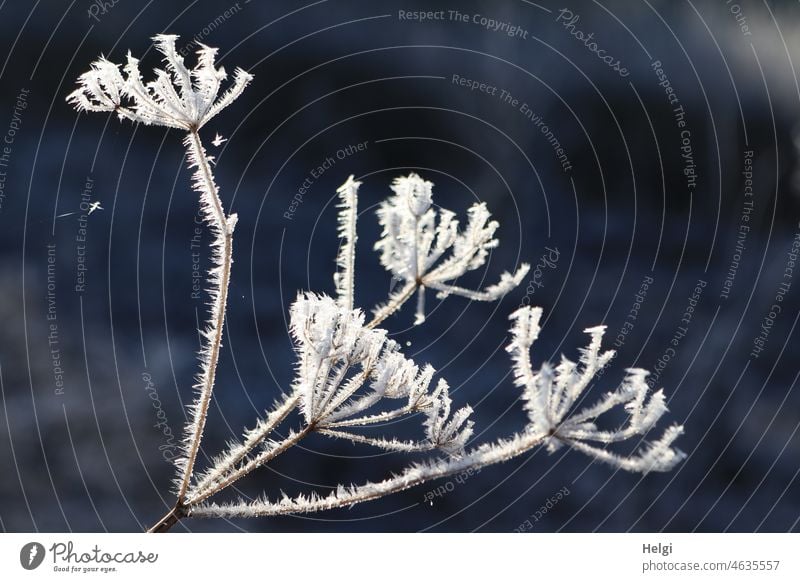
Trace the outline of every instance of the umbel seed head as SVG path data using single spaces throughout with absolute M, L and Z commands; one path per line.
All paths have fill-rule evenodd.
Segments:
M 191 131 L 196 131 L 237 98 L 254 77 L 238 67 L 234 72 L 232 85 L 220 94 L 221 87 L 227 76 L 223 67 L 217 68 L 215 62 L 217 49 L 200 44 L 197 53 L 197 63 L 191 71 L 185 66 L 183 58 L 176 50 L 177 35 L 158 35 L 153 38 L 155 48 L 163 55 L 165 69 L 154 69 L 155 79 L 145 83 L 142 79 L 138 60 L 129 53 L 124 68 L 102 57 L 91 65 L 91 69 L 78 77 L 79 88 L 67 96 L 67 101 L 80 111 L 95 111 L 116 112 L 121 119 L 125 118 L 150 125 L 158 125 Z

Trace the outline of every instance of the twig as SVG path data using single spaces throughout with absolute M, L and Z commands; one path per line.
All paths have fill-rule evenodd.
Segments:
M 512 459 L 527 452 L 543 443 L 548 435 L 525 433 L 510 441 L 506 441 L 509 446 L 484 445 L 460 458 L 444 459 L 429 465 L 417 466 L 379 482 L 341 489 L 325 497 L 303 497 L 292 499 L 287 499 L 277 503 L 266 501 L 245 504 L 221 505 L 203 505 L 189 510 L 189 517 L 257 517 L 283 515 L 297 513 L 309 513 L 350 506 L 402 491 L 426 482 L 445 477 L 471 469 L 483 467 Z
M 296 444 L 315 429 L 314 425 L 308 425 L 299 432 L 291 435 L 279 443 L 274 447 L 265 451 L 238 469 L 234 471 L 218 484 L 187 501 L 187 506 L 193 506 L 218 493 L 232 484 L 258 467 L 270 461 Z
M 373 329 L 379 325 L 387 318 L 400 309 L 413 295 L 419 286 L 417 282 L 411 282 L 406 285 L 398 294 L 391 298 L 386 304 L 375 311 L 373 318 L 366 326 L 369 329 Z
M 190 497 L 202 492 L 222 478 L 244 458 L 266 439 L 269 435 L 296 407 L 299 401 L 299 394 L 295 393 L 287 396 L 283 403 L 275 409 L 251 431 L 247 433 L 243 443 L 237 447 L 231 446 L 227 455 L 219 461 L 215 461 L 213 469 L 206 474 L 189 493 Z

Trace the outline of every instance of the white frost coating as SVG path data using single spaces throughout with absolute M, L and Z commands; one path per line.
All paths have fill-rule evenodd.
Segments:
M 300 295 L 291 307 L 291 330 L 296 346 L 298 361 L 294 390 L 300 400 L 300 408 L 307 424 L 312 425 L 328 436 L 339 437 L 392 450 L 424 450 L 438 448 L 451 454 L 457 454 L 471 434 L 473 424 L 466 420 L 472 409 L 462 408 L 450 419 L 450 400 L 446 381 L 440 380 L 433 392 L 428 391 L 435 370 L 431 366 L 419 367 L 400 353 L 397 343 L 386 339 L 386 331 L 367 328 L 364 324 L 364 314 L 359 310 L 346 310 L 330 297 L 306 293 Z M 422 410 L 429 410 L 425 424 L 428 441 L 424 443 L 369 438 L 342 429 L 346 427 L 366 426 Z M 389 410 L 370 412 L 383 399 L 406 399 L 406 404 Z
M 120 66 L 102 58 L 92 63 L 91 70 L 78 77 L 79 88 L 68 96 L 67 100 L 79 110 L 116 112 L 119 117 L 150 125 L 158 125 L 192 131 L 198 130 L 239 96 L 252 79 L 252 75 L 238 68 L 234 71 L 233 82 L 226 92 L 219 96 L 222 82 L 228 77 L 223 67 L 217 69 L 215 63 L 217 50 L 201 44 L 197 54 L 197 65 L 189 71 L 175 48 L 176 35 L 160 35 L 153 37 L 154 45 L 164 58 L 165 69 L 154 69 L 155 79 L 144 83 L 139 68 L 139 61 L 129 54 L 124 68 L 125 78 L 120 71 Z
M 210 467 L 199 475 L 196 480 L 196 485 L 190 489 L 188 495 L 190 499 L 206 492 L 221 482 L 235 470 L 240 465 L 249 461 L 251 453 L 256 447 L 265 442 L 268 437 L 298 404 L 299 398 L 295 393 L 285 395 L 284 399 L 277 402 L 265 418 L 259 420 L 254 428 L 245 431 L 242 441 L 231 441 L 224 452 L 212 458 Z
M 340 199 L 338 220 L 339 224 L 338 234 L 341 241 L 337 262 L 338 271 L 334 276 L 337 294 L 337 301 L 342 308 L 350 310 L 354 309 L 354 266 L 357 237 L 356 225 L 357 223 L 358 189 L 362 182 L 354 181 L 354 176 L 350 175 L 345 183 L 337 189 Z
M 489 221 L 490 215 L 484 203 L 474 204 L 468 211 L 468 221 L 465 229 L 459 233 L 459 224 L 453 212 L 445 209 L 435 210 L 432 205 L 432 183 L 424 180 L 414 172 L 407 176 L 396 178 L 392 186 L 394 194 L 382 203 L 378 210 L 379 223 L 383 228 L 382 237 L 374 246 L 379 251 L 381 264 L 395 277 L 404 282 L 404 286 L 390 297 L 388 302 L 375 310 L 375 320 L 381 321 L 399 309 L 416 290 L 419 294 L 415 324 L 424 322 L 424 289 L 428 287 L 438 291 L 437 298 L 443 298 L 453 294 L 480 301 L 495 301 L 520 284 L 529 269 L 529 264 L 522 264 L 514 274 L 503 272 L 499 282 L 482 290 L 474 291 L 450 283 L 468 272 L 484 265 L 490 249 L 495 248 L 499 243 L 494 234 L 499 225 L 496 221 Z
M 119 70 L 119 66 L 102 57 L 90 65 L 91 69 L 80 76 L 78 80 L 80 87 L 69 95 L 67 99 L 78 111 L 106 112 L 116 111 L 121 118 L 134 119 L 135 113 L 121 105 L 126 94 L 125 81 Z
M 468 419 L 472 412 L 472 408 L 468 406 L 459 409 L 451 418 L 450 411 L 452 401 L 449 395 L 449 387 L 445 379 L 440 379 L 432 396 L 433 401 L 432 405 L 426 412 L 425 428 L 428 440 L 431 444 L 452 455 L 458 455 L 462 454 L 467 441 L 472 434 L 474 423 Z
M 293 498 L 283 495 L 279 501 L 271 501 L 264 497 L 252 502 L 242 500 L 226 504 L 202 504 L 192 508 L 189 513 L 193 517 L 211 517 L 218 518 L 253 517 L 314 512 L 349 506 L 402 491 L 425 482 L 444 477 L 472 468 L 479 468 L 511 459 L 531 450 L 540 444 L 545 435 L 526 431 L 509 438 L 482 445 L 462 456 L 446 458 L 412 465 L 398 474 L 381 481 L 349 486 L 340 485 L 336 491 L 326 496 L 320 496 L 314 492 Z
M 210 302 L 210 315 L 205 327 L 201 332 L 201 348 L 198 354 L 200 368 L 194 387 L 198 395 L 189 407 L 190 420 L 186 427 L 182 444 L 183 455 L 174 461 L 179 470 L 175 483 L 179 498 L 183 498 L 188 490 L 196 458 L 202 438 L 209 404 L 214 386 L 216 370 L 222 339 L 232 258 L 232 237 L 237 218 L 235 214 L 226 217 L 221 205 L 208 157 L 196 132 L 190 132 L 184 142 L 187 148 L 189 167 L 195 169 L 192 182 L 193 187 L 200 195 L 200 208 L 202 216 L 212 234 L 211 251 L 211 267 L 207 277 Z
M 210 315 L 201 333 L 202 343 L 199 354 L 200 368 L 195 386 L 197 395 L 188 409 L 189 419 L 182 442 L 182 455 L 175 461 L 178 471 L 175 481 L 179 504 L 183 502 L 188 491 L 205 424 L 209 403 L 214 386 L 216 369 L 222 339 L 232 258 L 232 238 L 237 219 L 235 214 L 225 215 L 211 167 L 213 160 L 206 152 L 198 134 L 200 128 L 237 98 L 252 79 L 251 75 L 240 69 L 235 70 L 232 86 L 220 96 L 221 83 L 227 78 L 224 69 L 215 67 L 216 49 L 201 45 L 197 53 L 197 65 L 189 71 L 175 47 L 176 35 L 159 35 L 153 38 L 155 48 L 163 55 L 165 69 L 154 69 L 155 80 L 145 83 L 142 78 L 138 60 L 128 54 L 123 76 L 118 65 L 102 58 L 92 63 L 90 70 L 78 78 L 79 87 L 66 98 L 79 111 L 116 112 L 120 118 L 151 125 L 158 125 L 188 131 L 184 140 L 189 168 L 193 170 L 192 187 L 199 194 L 201 214 L 212 235 L 211 250 L 211 269 L 208 275 L 210 306 Z
M 666 411 L 662 392 L 658 391 L 647 400 L 646 371 L 630 368 L 625 379 L 617 390 L 608 393 L 596 404 L 569 417 L 569 411 L 597 372 L 611 359 L 612 352 L 599 353 L 604 327 L 586 329 L 591 338 L 589 346 L 582 350 L 579 364 L 564 358 L 556 369 L 546 362 L 538 372 L 532 369 L 529 351 L 540 330 L 541 309 L 525 307 L 512 314 L 511 341 L 507 349 L 512 355 L 515 383 L 523 389 L 524 408 L 528 412 L 529 424 L 522 432 L 445 458 L 412 465 L 401 472 L 382 481 L 348 486 L 340 485 L 335 492 L 323 497 L 314 492 L 292 498 L 285 496 L 274 502 L 264 496 L 254 501 L 241 500 L 226 504 L 202 503 L 190 509 L 190 516 L 226 518 L 268 516 L 296 513 L 308 513 L 350 506 L 398 492 L 434 479 L 512 459 L 544 444 L 552 451 L 564 442 L 574 449 L 624 470 L 633 472 L 668 471 L 686 456 L 671 445 L 683 431 L 682 426 L 670 426 L 657 441 L 644 443 L 635 454 L 625 457 L 586 442 L 613 443 L 646 433 Z M 471 410 L 465 406 L 448 421 L 450 401 L 442 380 L 432 395 L 433 405 L 428 409 L 425 425 L 430 442 L 434 443 L 448 435 L 457 435 L 450 442 L 461 444 L 471 434 L 472 426 L 466 419 Z M 600 431 L 593 422 L 599 415 L 620 404 L 629 412 L 627 425 L 615 431 Z M 351 440 L 368 443 L 388 450 L 419 451 L 419 443 L 383 439 L 378 443 L 356 435 Z M 329 436 L 351 438 L 351 434 L 342 431 L 324 430 Z
M 620 468 L 635 472 L 668 471 L 684 458 L 684 453 L 670 446 L 684 428 L 677 426 L 670 427 L 661 439 L 644 445 L 643 450 L 636 456 L 624 457 L 585 441 L 604 444 L 614 443 L 646 434 L 667 410 L 663 393 L 660 389 L 647 399 L 648 386 L 645 380 L 648 372 L 641 369 L 628 369 L 625 379 L 615 391 L 605 393 L 597 403 L 570 415 L 571 409 L 599 370 L 603 368 L 614 355 L 613 351 L 600 352 L 601 341 L 606 327 L 600 326 L 584 330 L 591 338 L 589 346 L 581 351 L 581 356 L 578 364 L 562 356 L 562 361 L 555 369 L 548 363 L 544 363 L 539 371 L 534 372 L 530 361 L 530 349 L 540 330 L 541 309 L 524 307 L 512 314 L 511 341 L 507 348 L 512 357 L 515 384 L 523 389 L 522 399 L 533 431 L 547 436 L 545 443 L 551 452 L 565 444 Z M 629 415 L 625 425 L 615 430 L 601 430 L 594 424 L 599 416 L 621 404 Z

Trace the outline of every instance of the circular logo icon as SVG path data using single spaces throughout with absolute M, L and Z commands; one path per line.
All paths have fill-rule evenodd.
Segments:
M 23 568 L 27 570 L 33 570 L 40 566 L 45 557 L 45 549 L 43 545 L 37 542 L 30 542 L 23 546 L 20 552 L 20 562 Z

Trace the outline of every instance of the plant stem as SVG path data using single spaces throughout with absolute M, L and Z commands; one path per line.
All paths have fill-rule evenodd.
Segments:
M 303 514 L 343 507 L 350 507 L 356 504 L 376 499 L 402 491 L 429 481 L 439 479 L 471 469 L 481 468 L 515 458 L 538 446 L 551 435 L 545 434 L 524 433 L 517 436 L 514 442 L 514 446 L 509 448 L 481 447 L 463 457 L 440 461 L 428 466 L 417 467 L 381 481 L 351 488 L 343 493 L 335 493 L 328 496 L 310 499 L 297 499 L 275 503 L 267 501 L 245 504 L 222 506 L 209 505 L 189 508 L 189 517 L 208 517 L 224 518 L 273 516 L 291 514 Z
M 211 294 L 214 299 L 211 316 L 209 333 L 206 337 L 207 344 L 204 348 L 205 355 L 199 395 L 194 405 L 194 422 L 190 432 L 184 469 L 178 493 L 178 504 L 182 504 L 188 490 L 204 429 L 208 409 L 213 389 L 223 332 L 232 261 L 232 240 L 235 215 L 228 217 L 224 213 L 207 155 L 196 130 L 191 130 L 185 142 L 189 151 L 189 160 L 197 166 L 194 178 L 194 186 L 201 194 L 201 207 L 215 239 L 212 244 L 215 254 L 216 272 L 210 278 L 212 285 Z
M 226 458 L 223 462 L 214 465 L 215 474 L 206 475 L 188 495 L 192 496 L 204 492 L 207 488 L 212 486 L 217 479 L 233 468 L 258 445 L 266 439 L 269 435 L 289 414 L 297 405 L 300 398 L 296 393 L 287 397 L 282 405 L 274 410 L 274 415 L 268 415 L 266 422 L 258 430 L 254 430 L 244 442 L 239 452 Z
M 286 438 L 273 448 L 265 451 L 242 466 L 238 469 L 230 473 L 226 478 L 190 499 L 187 503 L 187 506 L 195 505 L 218 493 L 234 483 L 258 467 L 270 461 L 296 444 L 316 428 L 314 425 L 309 424 L 299 432 Z
M 365 327 L 369 329 L 373 329 L 387 318 L 401 308 L 403 304 L 411 298 L 420 285 L 416 282 L 406 283 L 406 287 L 395 297 L 390 300 L 385 306 L 375 313 L 374 317 Z
M 211 283 L 210 293 L 213 298 L 212 308 L 209 321 L 209 331 L 206 335 L 206 344 L 203 348 L 201 382 L 198 396 L 193 405 L 193 420 L 189 427 L 187 439 L 186 454 L 175 506 L 147 531 L 154 533 L 166 532 L 186 514 L 187 507 L 185 501 L 203 434 L 208 410 L 213 390 L 223 332 L 232 262 L 232 237 L 236 220 L 235 215 L 227 216 L 224 212 L 208 157 L 196 129 L 191 129 L 185 140 L 190 166 L 196 166 L 193 188 L 200 193 L 202 211 L 214 237 L 212 244 L 212 258 L 214 265 L 209 279 Z
M 186 515 L 184 506 L 177 505 L 161 518 L 158 522 L 148 529 L 146 533 L 166 533 L 179 521 Z

